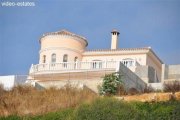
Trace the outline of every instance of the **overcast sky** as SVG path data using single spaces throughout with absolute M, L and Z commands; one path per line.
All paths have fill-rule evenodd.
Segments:
M 143 0 L 34 0 L 35 5 L 34 7 L 7 7 L 0 5 L 0 75 L 21 74 L 27 74 L 31 64 L 37 64 L 39 58 L 38 54 L 40 47 L 38 40 L 42 35 L 44 33 L 58 31 L 63 29 L 67 29 L 71 32 L 81 35 L 87 38 L 89 44 L 87 49 L 110 49 L 111 36 L 110 31 L 115 28 L 120 31 L 119 46 L 121 48 L 131 48 L 152 46 L 151 47 L 164 63 L 169 64 L 180 64 L 180 0 L 147 0 L 146 2 Z M 34 1 L 32 0 L 22 0 L 29 2 Z M 13 0 L 17 1 L 21 2 L 21 0 Z

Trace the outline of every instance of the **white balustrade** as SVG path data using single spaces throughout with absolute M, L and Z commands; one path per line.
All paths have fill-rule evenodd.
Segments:
M 126 67 L 135 66 L 136 66 L 136 61 L 134 60 L 125 60 L 121 61 L 99 61 L 83 62 L 64 62 L 56 63 L 42 64 L 32 65 L 30 71 L 30 73 L 33 73 L 47 71 L 63 71 L 80 70 L 87 70 L 104 69 L 116 69 L 118 64 L 118 62 L 122 62 Z

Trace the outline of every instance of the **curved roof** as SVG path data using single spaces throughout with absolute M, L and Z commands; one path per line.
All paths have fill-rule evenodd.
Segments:
M 85 37 L 83 37 L 79 35 L 77 35 L 68 31 L 64 29 L 60 31 L 47 33 L 43 34 L 43 35 L 40 39 L 41 42 L 41 39 L 47 36 L 52 35 L 65 35 L 77 38 L 84 40 L 86 44 L 87 47 L 88 43 Z

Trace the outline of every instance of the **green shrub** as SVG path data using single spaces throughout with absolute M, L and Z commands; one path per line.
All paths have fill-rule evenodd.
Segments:
M 180 119 L 180 101 L 175 101 L 175 108 L 172 112 L 172 118 L 173 120 L 177 120 Z
M 84 104 L 82 105 L 75 111 L 73 120 L 139 120 L 140 114 L 130 105 L 125 102 L 117 100 L 118 99 L 112 98 L 102 98 L 98 99 L 90 104 Z
M 55 112 L 51 112 L 47 114 L 33 117 L 32 117 L 28 120 L 70 120 L 71 117 L 73 113 L 74 108 L 73 110 L 73 108 L 70 108 L 62 110 Z
M 36 116 L 21 116 L 21 117 L 16 115 L 5 117 L 0 117 L 0 120 L 71 120 L 71 118 L 73 115 L 74 108 L 70 108 L 62 110 L 55 112 L 50 112 L 47 114 Z
M 103 81 L 102 85 L 99 89 L 99 93 L 102 95 L 108 95 L 106 96 L 113 95 L 114 95 L 118 93 L 118 89 L 121 84 L 122 86 L 121 75 L 117 73 L 113 73 L 111 74 L 107 74 L 103 77 Z
M 180 111 L 179 113 L 180 106 L 180 102 L 176 101 L 169 101 L 167 102 L 148 103 L 143 103 L 141 102 L 131 103 L 133 107 L 134 106 L 141 114 L 141 119 L 144 120 L 148 120 L 146 119 L 151 120 L 179 120 L 177 119 L 173 119 L 176 118 L 180 118 Z M 178 107 L 179 105 L 179 109 Z
M 11 115 L 11 116 L 4 117 L 0 117 L 0 120 L 21 120 L 21 118 L 20 117 L 15 115 Z
M 102 97 L 104 98 L 99 98 L 94 101 L 89 103 L 90 104 L 81 104 L 79 107 L 75 108 L 68 108 L 60 110 L 56 112 L 50 112 L 50 113 L 37 116 L 22 116 L 20 117 L 15 115 L 13 116 L 4 117 L 0 117 L 0 120 L 180 120 L 180 101 L 173 101 L 163 102 L 151 103 L 145 102 L 147 103 L 139 102 L 128 102 L 120 101 L 114 98 L 108 97 Z

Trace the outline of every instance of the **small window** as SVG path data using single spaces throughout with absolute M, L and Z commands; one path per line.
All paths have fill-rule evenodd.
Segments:
M 130 58 L 125 58 L 127 59 L 123 59 L 122 62 L 126 67 L 130 67 L 134 65 L 134 60 Z
M 46 63 L 46 55 L 43 55 L 43 63 Z
M 77 62 L 78 61 L 78 57 L 75 57 L 74 60 L 74 62 Z
M 78 62 L 77 64 L 78 58 L 79 57 L 75 57 L 74 60 L 75 64 L 74 62 L 74 69 L 77 69 L 78 67 Z
M 68 55 L 66 53 L 63 57 L 63 63 L 64 61 L 63 66 L 65 68 L 69 67 L 67 65 L 68 59 Z
M 68 55 L 66 53 L 63 57 L 63 62 L 67 62 L 68 60 Z
M 94 60 L 92 64 L 92 68 L 94 69 L 98 69 L 102 68 L 102 61 L 100 60 Z
M 51 56 L 51 61 L 52 63 L 56 63 L 56 54 L 54 52 Z

